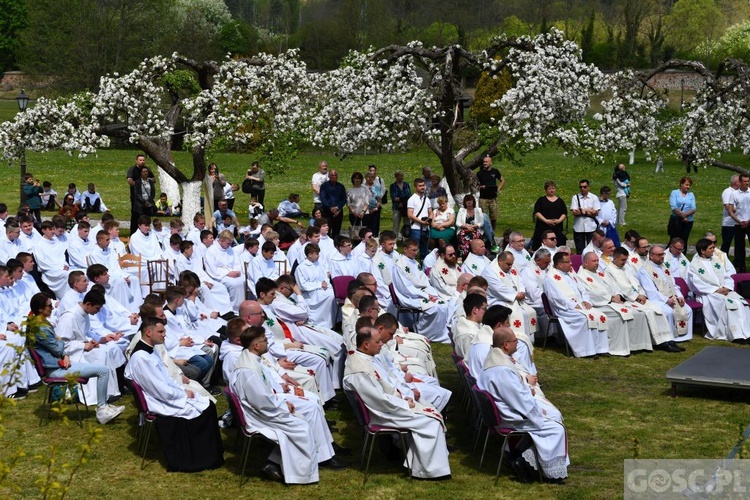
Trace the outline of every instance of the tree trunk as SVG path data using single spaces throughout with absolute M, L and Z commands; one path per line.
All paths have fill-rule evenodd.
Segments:
M 182 214 L 181 218 L 186 228 L 192 227 L 193 218 L 196 213 L 200 212 L 200 198 L 203 182 L 196 180 L 179 183 L 183 191 L 182 204 Z M 206 213 L 208 217 L 208 211 Z
M 179 185 L 177 181 L 168 174 L 163 168 L 159 167 L 158 170 L 160 191 L 165 193 L 173 205 L 177 204 L 181 198 Z M 155 193 L 155 198 L 159 198 L 159 193 Z

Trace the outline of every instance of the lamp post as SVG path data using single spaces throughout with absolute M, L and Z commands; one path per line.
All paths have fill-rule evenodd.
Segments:
M 683 78 L 682 77 L 680 81 L 681 85 L 681 99 L 680 108 L 681 112 L 683 110 L 684 102 L 684 95 L 685 79 Z
M 25 201 L 25 197 L 23 189 L 25 182 L 26 168 L 25 145 L 21 152 L 20 167 L 20 201 L 22 205 Z M 23 113 L 26 111 L 29 101 L 29 97 L 22 88 L 20 94 L 16 98 L 18 104 L 19 112 Z

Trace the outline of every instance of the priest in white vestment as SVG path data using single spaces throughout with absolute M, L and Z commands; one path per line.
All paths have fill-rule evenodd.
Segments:
M 649 251 L 648 260 L 639 270 L 637 277 L 650 300 L 660 304 L 666 316 L 676 342 L 691 340 L 693 335 L 693 312 L 686 304 L 680 289 L 676 284 L 671 272 L 664 266 L 665 250 L 661 245 L 652 245 Z
M 550 480 L 565 480 L 569 461 L 566 429 L 562 422 L 562 417 L 554 407 L 550 407 L 536 399 L 516 365 L 513 355 L 518 341 L 512 331 L 506 328 L 496 330 L 493 340 L 493 347 L 485 362 L 477 383 L 479 388 L 488 392 L 492 397 L 505 425 L 530 434 L 534 445 L 522 451 L 513 467 L 514 471 L 528 470 L 532 469 L 536 471 L 540 465 L 543 475 Z
M 536 312 L 526 301 L 526 292 L 517 272 L 513 267 L 514 257 L 510 252 L 501 252 L 484 270 L 481 276 L 488 281 L 487 299 L 490 306 L 497 304 L 504 305 L 512 310 L 510 321 L 511 328 L 515 331 L 524 334 L 533 340 L 538 327 L 538 322 Z
M 374 361 L 374 356 L 380 352 L 382 343 L 379 332 L 373 328 L 364 327 L 357 335 L 357 350 L 348 357 L 344 378 L 344 389 L 357 393 L 369 411 L 372 423 L 379 425 L 396 427 L 410 430 L 407 439 L 407 457 L 413 476 L 417 478 L 449 479 L 451 474 L 443 420 L 439 412 L 430 406 L 425 406 L 409 397 L 402 397 L 395 388 L 388 383 L 385 376 L 381 376 Z
M 480 238 L 476 238 L 470 242 L 470 252 L 464 260 L 462 266 L 463 271 L 474 276 L 480 276 L 486 267 L 491 263 L 490 259 L 486 256 L 486 249 L 484 241 Z
M 665 267 L 671 272 L 674 277 L 679 277 L 687 281 L 688 279 L 689 267 L 690 263 L 684 254 L 685 244 L 681 238 L 673 238 L 670 242 L 667 254 L 665 254 Z
M 234 239 L 231 232 L 225 230 L 220 233 L 216 241 L 206 253 L 204 260 L 207 274 L 213 279 L 221 283 L 226 287 L 231 299 L 233 310 L 237 311 L 245 298 L 245 283 L 242 275 L 241 266 L 237 253 L 231 246 Z
M 509 236 L 509 242 L 504 251 L 507 251 L 513 254 L 514 258 L 513 264 L 513 268 L 520 274 L 523 270 L 531 261 L 531 256 L 525 247 L 525 238 L 520 232 L 514 231 Z
M 421 271 L 419 263 L 415 259 L 419 250 L 417 241 L 410 238 L 405 241 L 403 249 L 404 255 L 391 270 L 394 288 L 399 300 L 407 306 L 421 310 L 418 323 L 414 326 L 414 330 L 424 335 L 433 342 L 449 342 L 448 331 L 448 325 L 455 306 L 455 300 L 445 300 L 429 283 L 427 276 Z
M 543 280 L 551 264 L 552 259 L 552 255 L 545 247 L 540 247 L 534 254 L 531 261 L 520 273 L 520 279 L 526 294 L 524 301 L 535 310 L 537 315 L 538 329 L 538 333 L 547 331 L 549 320 L 542 301 L 543 287 Z
M 601 311 L 594 308 L 586 290 L 571 271 L 570 255 L 558 251 L 553 259 L 554 269 L 550 269 L 544 279 L 543 286 L 544 292 L 548 298 L 552 310 L 559 319 L 563 333 L 573 352 L 576 357 L 596 357 L 600 354 L 609 354 L 609 348 L 606 315 Z
M 457 263 L 457 252 L 454 246 L 447 245 L 438 251 L 438 258 L 431 269 L 429 279 L 430 284 L 438 291 L 441 296 L 455 299 L 459 299 L 460 293 L 457 289 L 459 276 L 462 274 L 462 269 Z
M 388 231 L 384 231 L 380 237 L 380 247 L 373 259 L 377 268 L 380 273 L 384 283 L 388 286 L 393 282 L 392 275 L 392 270 L 402 257 L 396 249 L 396 237 L 395 233 Z
M 697 300 L 704 304 L 702 309 L 707 332 L 706 337 L 710 339 L 742 342 L 750 336 L 750 310 L 745 299 L 733 291 L 734 283 L 726 269 L 713 254 L 715 244 L 704 238 L 696 242 L 696 253 L 689 266 L 688 283 Z

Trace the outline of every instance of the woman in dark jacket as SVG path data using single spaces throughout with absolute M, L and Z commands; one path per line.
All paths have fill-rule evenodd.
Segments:
M 148 168 L 141 168 L 140 177 L 135 181 L 134 189 L 133 204 L 134 212 L 138 213 L 139 217 L 143 215 L 155 216 L 155 183 L 153 179 L 149 177 Z

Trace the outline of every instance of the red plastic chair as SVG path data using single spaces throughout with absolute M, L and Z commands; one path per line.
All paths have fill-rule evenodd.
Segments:
M 46 386 L 46 393 L 41 406 L 48 405 L 47 420 L 49 420 L 52 410 L 52 397 L 54 387 L 68 387 L 69 383 L 68 379 L 64 377 L 48 377 L 41 356 L 34 348 L 28 347 L 28 351 L 34 364 L 36 370 L 42 381 Z M 77 413 L 79 426 L 82 427 L 82 420 L 78 397 L 73 397 Z M 77 377 L 73 381 L 84 385 L 88 383 L 89 379 L 85 377 Z M 79 391 L 83 399 L 83 404 L 88 418 L 88 406 L 86 401 L 84 391 Z M 40 411 L 40 426 L 43 421 L 44 412 Z
M 248 461 L 251 443 L 253 438 L 257 435 L 266 438 L 263 434 L 258 431 L 247 431 L 247 423 L 244 415 L 239 397 L 227 387 L 223 391 L 229 403 L 230 408 L 239 427 L 238 434 L 238 438 L 242 436 L 246 437 L 243 443 L 242 456 L 242 463 L 240 481 L 240 487 L 244 482 L 246 465 Z
M 582 255 L 575 254 L 571 254 L 570 257 L 571 264 L 575 272 L 579 272 L 578 271 L 582 264 Z
M 562 329 L 559 319 L 552 310 L 546 293 L 542 293 L 541 297 L 545 313 L 548 317 L 548 322 L 545 331 L 545 335 L 543 344 L 542 349 L 544 350 L 546 347 L 547 340 L 549 336 L 549 329 L 552 323 L 557 324 L 562 337 L 565 344 L 566 352 L 566 356 L 569 356 L 569 345 Z
M 746 297 L 741 293 L 742 289 L 741 284 L 745 282 L 750 281 L 750 273 L 738 273 L 731 276 L 735 285 L 734 287 L 734 291 L 743 296 L 750 305 L 750 297 Z
M 412 316 L 413 323 L 411 327 L 414 332 L 419 334 L 417 326 L 420 317 L 422 313 L 421 309 L 414 308 L 404 305 L 401 301 L 396 292 L 394 285 L 391 283 L 389 286 L 389 290 L 391 294 L 392 301 L 397 310 L 397 319 L 400 323 L 401 314 L 404 313 L 411 314 Z

